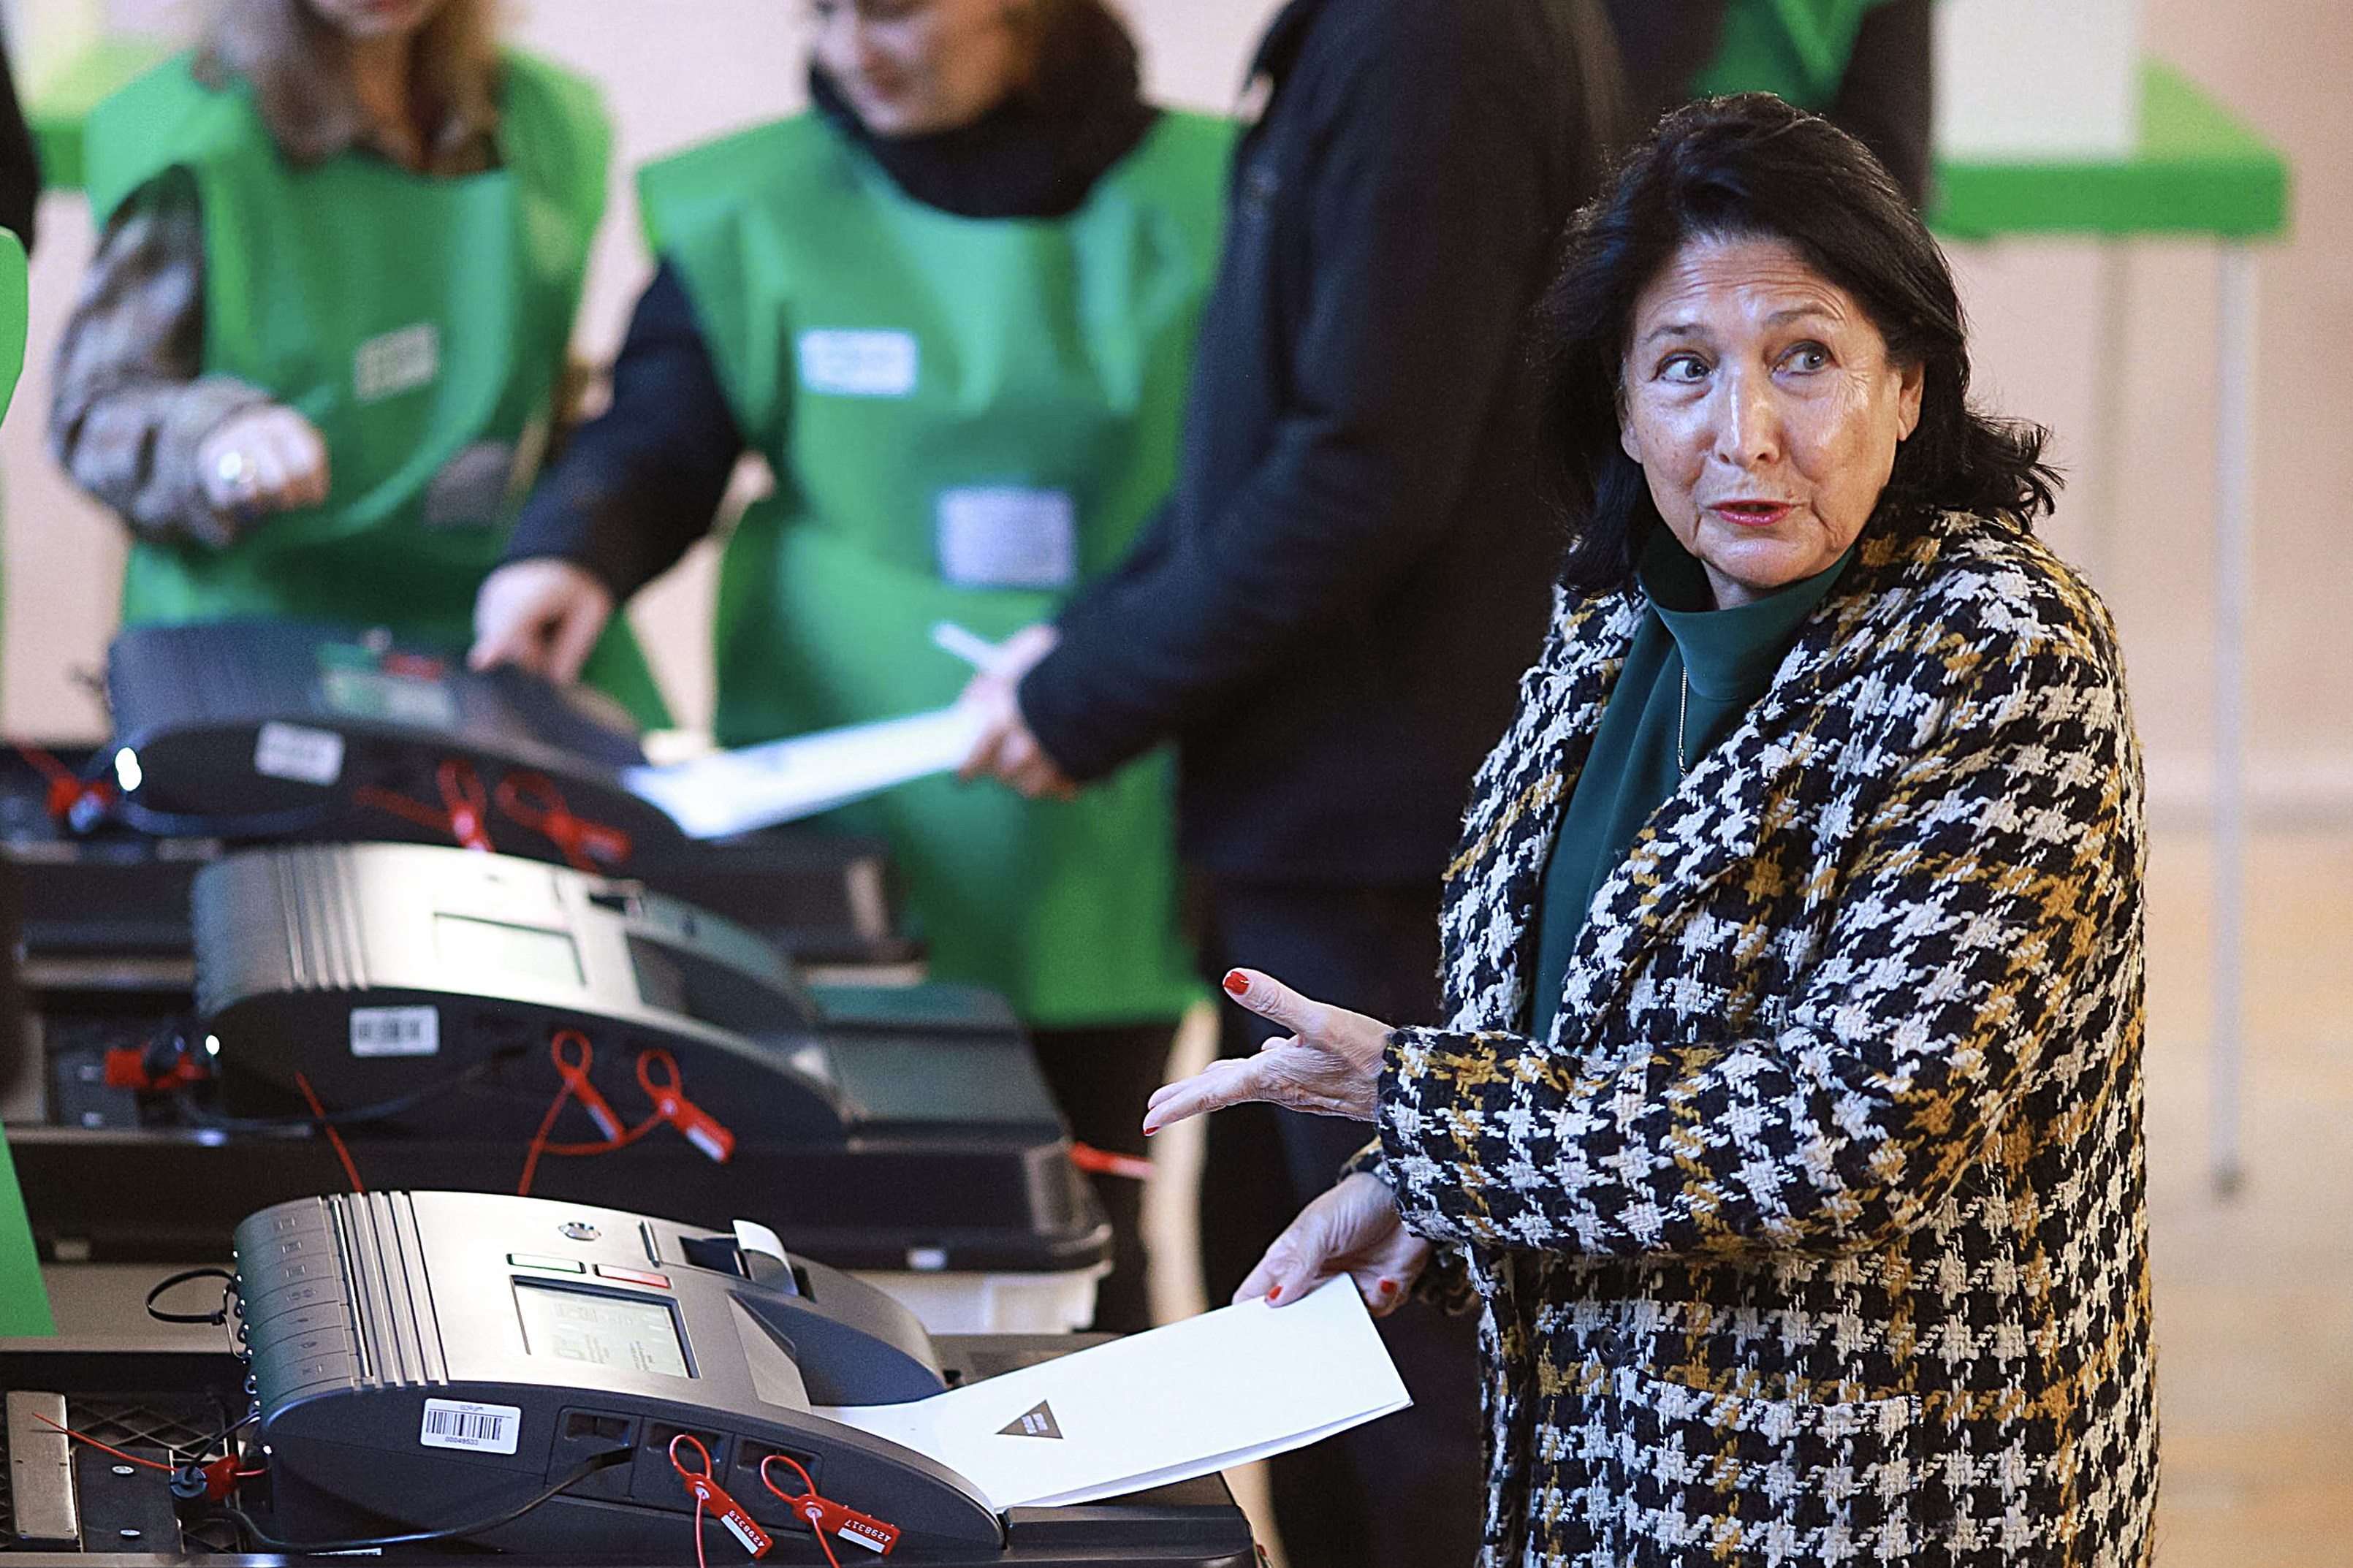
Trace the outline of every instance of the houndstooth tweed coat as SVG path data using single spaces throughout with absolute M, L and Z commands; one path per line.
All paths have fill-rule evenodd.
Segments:
M 1481 1300 L 1492 1433 L 1485 1563 L 2124 1565 L 2146 1561 L 2157 1477 L 2141 1124 L 2142 781 L 2111 624 L 2095 598 L 2034 538 L 2008 522 L 1950 513 L 1872 534 L 1737 731 L 1694 767 L 1595 898 L 1548 1040 L 1523 1038 L 1541 872 L 1641 612 L 1630 594 L 1565 605 L 1509 733 L 1480 773 L 1443 913 L 1449 1026 L 1394 1034 L 1383 1071 L 1377 1163 L 1410 1226 L 1458 1256 Z

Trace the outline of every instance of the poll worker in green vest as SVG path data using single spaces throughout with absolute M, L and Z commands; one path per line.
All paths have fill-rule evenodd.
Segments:
M 1768 90 L 1787 101 L 1824 116 L 1862 142 L 1898 181 L 1917 208 L 1924 204 L 1930 173 L 1932 0 L 1608 0 L 1607 8 L 1620 41 L 1630 103 L 1646 125 L 1686 100 Z
M 121 605 L 125 625 L 276 616 L 368 626 L 458 650 L 469 645 L 473 601 L 565 409 L 567 349 L 592 237 L 604 209 L 610 135 L 596 93 L 584 80 L 495 44 L 489 0 L 225 0 L 200 47 L 135 81 L 98 108 L 86 129 L 87 189 L 103 234 L 58 353 L 50 442 L 70 476 L 124 519 L 132 537 Z M 658 689 L 624 628 L 598 647 L 591 676 L 649 723 L 663 720 Z
M 715 609 L 716 737 L 733 746 L 953 702 L 973 670 L 932 642 L 943 620 L 992 641 L 1047 620 L 1076 586 L 1116 563 L 1170 487 L 1194 338 L 1219 250 L 1229 126 L 1143 102 L 1134 43 L 1101 0 L 813 0 L 812 111 L 712 142 L 644 170 L 639 193 L 659 272 L 639 303 L 615 371 L 611 410 L 586 427 L 525 510 L 503 565 L 481 592 L 476 661 L 514 660 L 564 678 L 607 614 L 709 529 L 740 455 L 756 451 L 776 477 L 726 543 Z M 1137 1124 L 1182 1009 L 1198 992 L 1179 929 L 1168 765 L 1155 754 L 1082 799 L 1035 801 L 944 778 L 908 785 L 831 819 L 892 844 L 936 976 L 998 987 L 1032 1027 L 1041 1065 L 1081 1142 L 1140 1154 Z M 1096 1323 L 1123 1331 L 1146 1326 L 1137 1183 L 1100 1180 L 1117 1240 Z

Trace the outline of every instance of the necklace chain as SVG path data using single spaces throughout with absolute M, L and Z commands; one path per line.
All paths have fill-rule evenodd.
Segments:
M 1678 712 L 1677 741 L 1678 777 L 1688 772 L 1685 730 L 1690 686 L 1687 668 L 1682 674 Z

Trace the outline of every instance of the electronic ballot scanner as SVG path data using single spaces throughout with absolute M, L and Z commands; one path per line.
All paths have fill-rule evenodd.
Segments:
M 235 1290 L 269 1497 L 264 1545 L 363 1551 L 390 1536 L 441 1534 L 549 1560 L 683 1560 L 704 1520 L 715 1551 L 723 1530 L 744 1547 L 773 1539 L 778 1561 L 818 1561 L 811 1515 L 837 1550 L 843 1542 L 906 1558 L 1002 1544 L 1005 1526 L 974 1486 L 925 1456 L 819 1415 L 816 1406 L 902 1404 L 949 1386 L 927 1333 L 905 1310 L 880 1292 L 824 1266 L 791 1256 L 755 1226 L 702 1229 L 614 1209 L 504 1195 L 423 1191 L 304 1199 L 257 1212 L 237 1227 Z
M 230 851 L 199 868 L 192 889 L 195 969 L 192 1013 L 136 1047 L 109 1051 L 139 1081 L 137 1121 L 103 1135 L 26 1127 L 16 1142 L 17 1166 L 43 1242 L 95 1257 L 207 1259 L 256 1206 L 331 1188 L 471 1187 L 660 1211 L 716 1226 L 747 1212 L 836 1267 L 1011 1282 L 990 1290 L 1090 1301 L 1110 1232 L 1018 1019 L 996 993 L 955 984 L 804 984 L 781 952 L 745 928 L 642 886 L 537 861 L 415 844 L 301 845 Z M 1008 1320 L 992 1316 L 942 1321 L 990 1328 Z
M 226 1109 L 249 1117 L 300 1106 L 299 1072 L 323 1102 L 348 1107 L 415 1101 L 374 1119 L 386 1125 L 500 1134 L 541 1109 L 471 1090 L 489 1081 L 572 1086 L 593 1119 L 656 1072 L 668 1091 L 690 1076 L 709 1113 L 681 1128 L 719 1158 L 735 1139 L 839 1140 L 895 1086 L 862 1076 L 872 1064 L 851 1044 L 824 1037 L 819 1006 L 775 950 L 741 927 L 639 887 L 517 858 L 420 845 L 295 846 L 229 855 L 199 871 L 193 887 L 197 1015 L 217 1051 Z M 965 1022 L 987 1037 L 944 1056 L 940 1069 L 989 1081 L 1020 1074 L 1022 1042 L 992 996 L 958 993 Z M 903 998 L 921 1009 L 945 1011 L 928 986 Z M 546 1045 L 560 1031 L 581 1037 L 566 1054 Z
M 569 1088 L 596 1131 L 620 1137 L 629 1104 L 665 1115 L 704 1156 L 723 1163 L 739 1142 L 839 1142 L 870 1125 L 950 1121 L 1049 1129 L 1056 1115 L 1010 1008 L 992 992 L 957 984 L 804 987 L 777 952 L 742 927 L 636 885 L 525 860 L 425 845 L 289 846 L 227 855 L 196 874 L 192 900 L 197 954 L 196 1006 L 232 1116 L 292 1112 L 312 1093 L 327 1105 L 383 1108 L 367 1119 L 386 1127 L 485 1136 L 528 1135 L 554 1093 Z
M 196 868 L 191 889 L 194 984 L 128 1033 L 112 1014 L 39 1017 L 59 1116 L 11 1121 L 12 1152 L 42 1247 L 63 1258 L 203 1261 L 219 1256 L 237 1223 L 259 1205 L 326 1189 L 465 1186 L 661 1211 L 705 1226 L 750 1213 L 828 1264 L 974 1286 L 933 1321 L 971 1329 L 1083 1323 L 1110 1229 L 1012 1010 L 992 991 L 951 984 L 804 983 L 785 952 L 747 928 L 629 880 L 522 858 L 415 844 L 297 845 L 223 852 Z
M 616 869 L 642 849 L 673 847 L 684 841 L 671 819 L 623 786 L 622 770 L 645 763 L 629 717 L 598 692 L 555 685 L 512 666 L 472 672 L 459 651 L 399 645 L 383 631 L 259 619 L 126 628 L 110 647 L 106 685 L 116 734 L 110 760 L 120 817 L 147 834 L 237 838 L 409 839 L 448 843 Z

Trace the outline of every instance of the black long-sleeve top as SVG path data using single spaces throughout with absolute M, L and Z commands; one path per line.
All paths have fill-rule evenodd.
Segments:
M 1065 610 L 1060 645 L 1021 685 L 1023 714 L 1050 753 L 1077 778 L 1095 778 L 1166 738 L 1179 742 L 1179 823 L 1194 862 L 1229 875 L 1366 882 L 1433 877 L 1450 854 L 1472 771 L 1512 716 L 1517 679 L 1539 649 L 1560 542 L 1535 498 L 1519 365 L 1526 310 L 1547 278 L 1565 220 L 1590 189 L 1617 124 L 1617 72 L 1605 22 L 1594 0 L 1293 0 L 1275 21 L 1258 59 L 1272 96 L 1239 151 L 1226 249 L 1200 339 L 1176 494 L 1127 560 Z
M 744 446 L 684 286 L 675 270 L 664 262 L 638 302 L 612 373 L 612 398 L 607 413 L 583 426 L 524 506 L 504 552 L 505 560 L 548 555 L 568 559 L 591 571 L 621 602 L 670 566 L 710 526 Z

